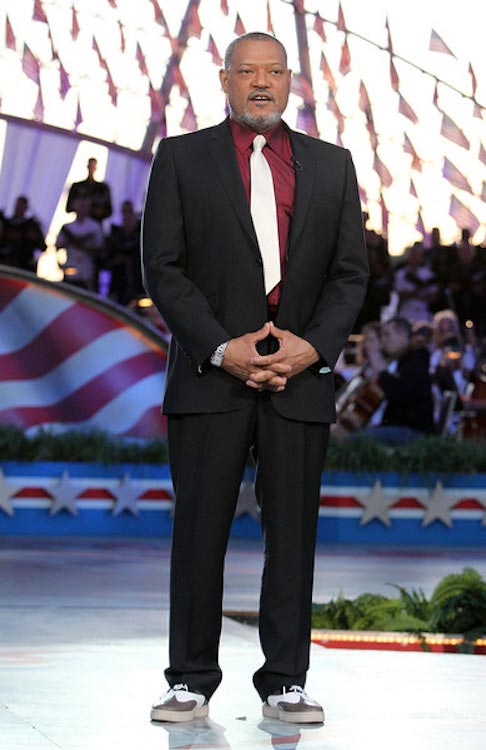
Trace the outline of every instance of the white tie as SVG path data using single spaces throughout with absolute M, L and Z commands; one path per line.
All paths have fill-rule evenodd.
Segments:
M 251 193 L 250 209 L 263 263 L 265 286 L 266 295 L 281 281 L 280 254 L 279 245 L 276 202 L 272 174 L 269 165 L 262 151 L 267 139 L 262 135 L 257 135 L 253 141 L 253 151 L 250 159 Z

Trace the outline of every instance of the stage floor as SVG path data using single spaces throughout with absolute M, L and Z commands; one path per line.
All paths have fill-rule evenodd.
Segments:
M 486 733 L 486 657 L 465 655 L 332 650 L 313 645 L 307 691 L 325 704 L 326 724 L 312 729 L 262 719 L 259 699 L 251 685 L 251 674 L 262 663 L 255 629 L 225 618 L 221 652 L 224 681 L 210 703 L 210 720 L 190 725 L 152 725 L 147 717 L 152 700 L 165 689 L 161 677 L 167 651 L 168 570 L 169 544 L 167 540 L 6 539 L 0 540 L 0 750 L 166 750 L 231 748 L 237 750 L 276 748 L 280 750 L 441 750 L 483 750 Z M 421 588 L 429 595 L 440 577 L 470 564 L 486 574 L 486 550 L 394 550 L 320 546 L 317 557 L 315 601 L 324 601 L 340 592 L 352 597 L 367 590 L 391 594 L 389 583 Z M 261 551 L 258 542 L 232 540 L 227 558 L 225 607 L 230 610 L 253 610 L 257 607 Z

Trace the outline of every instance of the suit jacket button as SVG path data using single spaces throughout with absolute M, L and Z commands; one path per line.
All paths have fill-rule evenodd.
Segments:
M 259 258 L 255 260 L 255 264 L 258 266 L 263 266 L 263 262 L 262 262 L 261 258 Z

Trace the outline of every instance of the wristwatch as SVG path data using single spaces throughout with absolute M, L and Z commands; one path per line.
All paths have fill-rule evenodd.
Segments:
M 228 345 L 229 341 L 227 341 L 220 344 L 211 355 L 210 360 L 211 364 L 216 367 L 221 367 L 223 362 L 225 351 Z

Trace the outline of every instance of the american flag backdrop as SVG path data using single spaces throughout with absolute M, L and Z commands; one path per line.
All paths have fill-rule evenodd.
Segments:
M 160 414 L 166 362 L 166 342 L 156 331 L 132 314 L 117 306 L 76 288 L 43 281 L 32 275 L 0 267 L 0 423 L 15 425 L 29 432 L 42 427 L 58 431 L 64 429 L 102 429 L 114 434 L 143 438 L 163 437 L 166 433 L 165 421 Z

